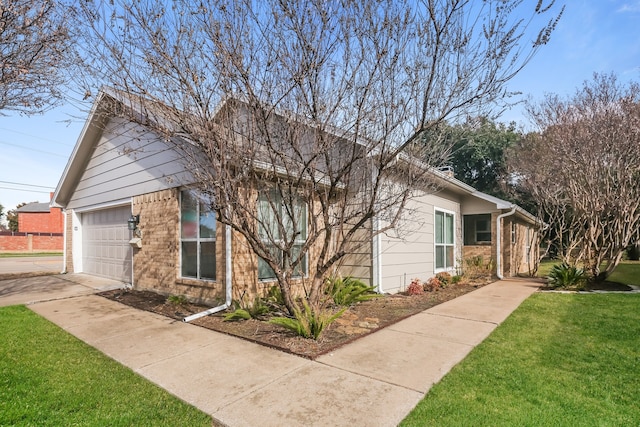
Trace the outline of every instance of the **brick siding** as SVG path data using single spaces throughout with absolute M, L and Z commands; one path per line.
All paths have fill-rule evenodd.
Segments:
M 63 251 L 63 235 L 60 233 L 20 233 L 2 232 L 0 235 L 0 252 L 32 252 L 55 251 Z
M 60 208 L 51 208 L 49 212 L 18 212 L 18 232 L 39 233 L 63 233 L 63 223 L 64 221 L 62 212 Z

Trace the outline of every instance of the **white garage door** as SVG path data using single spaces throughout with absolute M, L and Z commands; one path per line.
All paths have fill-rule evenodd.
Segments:
M 127 226 L 127 221 L 131 214 L 130 206 L 116 207 L 82 214 L 82 236 L 83 244 L 82 255 L 84 272 L 90 274 L 122 281 L 126 283 L 131 283 L 132 263 L 132 250 L 129 244 L 131 234 Z

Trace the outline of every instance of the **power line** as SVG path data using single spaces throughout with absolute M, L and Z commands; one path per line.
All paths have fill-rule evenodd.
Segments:
M 22 189 L 21 189 L 5 187 L 0 187 L 0 189 L 9 190 L 19 191 L 24 192 L 28 192 L 37 193 L 48 194 L 51 192 L 47 191 L 32 190 Z
M 4 181 L 0 181 L 0 183 L 5 184 L 17 185 L 30 187 L 45 188 L 50 189 L 54 189 L 55 187 L 29 184 L 13 182 Z
M 2 141 L 0 141 L 0 145 L 1 144 L 17 147 L 23 149 L 50 155 L 58 157 L 67 158 L 69 157 L 67 156 L 55 153 L 45 151 L 23 146 Z
M 39 136 L 33 135 L 27 133 L 14 130 L 6 128 L 0 127 L 0 130 L 2 130 L 22 135 L 32 138 L 40 139 L 46 141 L 61 145 L 73 147 L 73 144 L 64 143 L 47 138 Z

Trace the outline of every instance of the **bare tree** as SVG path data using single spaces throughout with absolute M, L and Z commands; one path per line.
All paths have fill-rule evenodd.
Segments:
M 554 1 L 529 8 L 520 1 L 399 1 L 393 0 L 328 2 L 323 0 L 277 1 L 225 0 L 214 2 L 120 1 L 81 2 L 78 9 L 91 28 L 83 41 L 89 73 L 86 91 L 95 92 L 91 80 L 107 84 L 134 97 L 146 114 L 145 124 L 163 135 L 183 154 L 202 193 L 206 194 L 220 221 L 240 233 L 263 263 L 261 267 L 277 280 L 291 313 L 300 307 L 293 297 L 292 283 L 302 279 L 310 305 L 317 310 L 322 302 L 324 280 L 342 259 L 370 240 L 363 238 L 395 226 L 413 192 L 432 188 L 425 171 L 441 163 L 449 149 L 441 144 L 424 145 L 419 162 L 400 154 L 424 132 L 443 121 L 481 112 L 508 96 L 504 86 L 548 39 L 560 15 L 553 15 Z M 379 220 L 381 225 L 373 229 L 373 220 Z
M 528 108 L 540 131 L 524 141 L 513 153 L 511 163 L 518 176 L 521 185 L 538 204 L 544 220 L 550 225 L 550 233 L 554 236 L 563 260 L 568 263 L 584 262 L 594 280 L 605 280 L 619 263 L 626 248 L 637 240 L 640 227 L 640 121 L 640 87 L 637 83 L 620 84 L 614 75 L 596 75 L 592 82 L 586 82 L 571 98 L 563 99 L 555 95 L 548 95 L 544 101 Z
M 64 5 L 57 0 L 0 0 L 0 115 L 3 111 L 10 110 L 26 113 L 36 113 L 44 111 L 61 99 L 62 94 L 60 89 L 65 80 L 63 70 L 66 66 L 65 55 L 70 45 L 69 31 L 65 23 Z

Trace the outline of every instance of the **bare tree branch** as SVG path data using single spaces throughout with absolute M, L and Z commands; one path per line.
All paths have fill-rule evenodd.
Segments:
M 527 10 L 532 20 L 521 20 L 526 8 L 521 1 L 356 1 L 330 2 L 317 0 L 279 1 L 224 0 L 208 4 L 185 1 L 97 1 L 81 2 L 77 11 L 89 24 L 83 43 L 87 56 L 87 91 L 95 92 L 92 82 L 104 82 L 146 104 L 152 120 L 142 122 L 174 143 L 174 148 L 182 153 L 201 192 L 208 195 L 220 221 L 236 230 L 274 273 L 292 313 L 296 306 L 291 283 L 302 281 L 311 306 L 318 307 L 322 299 L 324 278 L 348 255 L 369 242 L 371 235 L 396 227 L 408 202 L 415 194 L 434 191 L 429 168 L 438 167 L 449 147 L 436 144 L 420 156 L 422 163 L 403 153 L 423 132 L 446 119 L 451 120 L 489 108 L 505 96 L 504 85 L 542 44 L 537 38 L 542 10 Z M 308 261 L 308 276 L 299 279 L 296 273 Z M 382 219 L 380 230 L 372 228 L 374 218 Z M 551 32 L 556 19 L 540 27 Z

